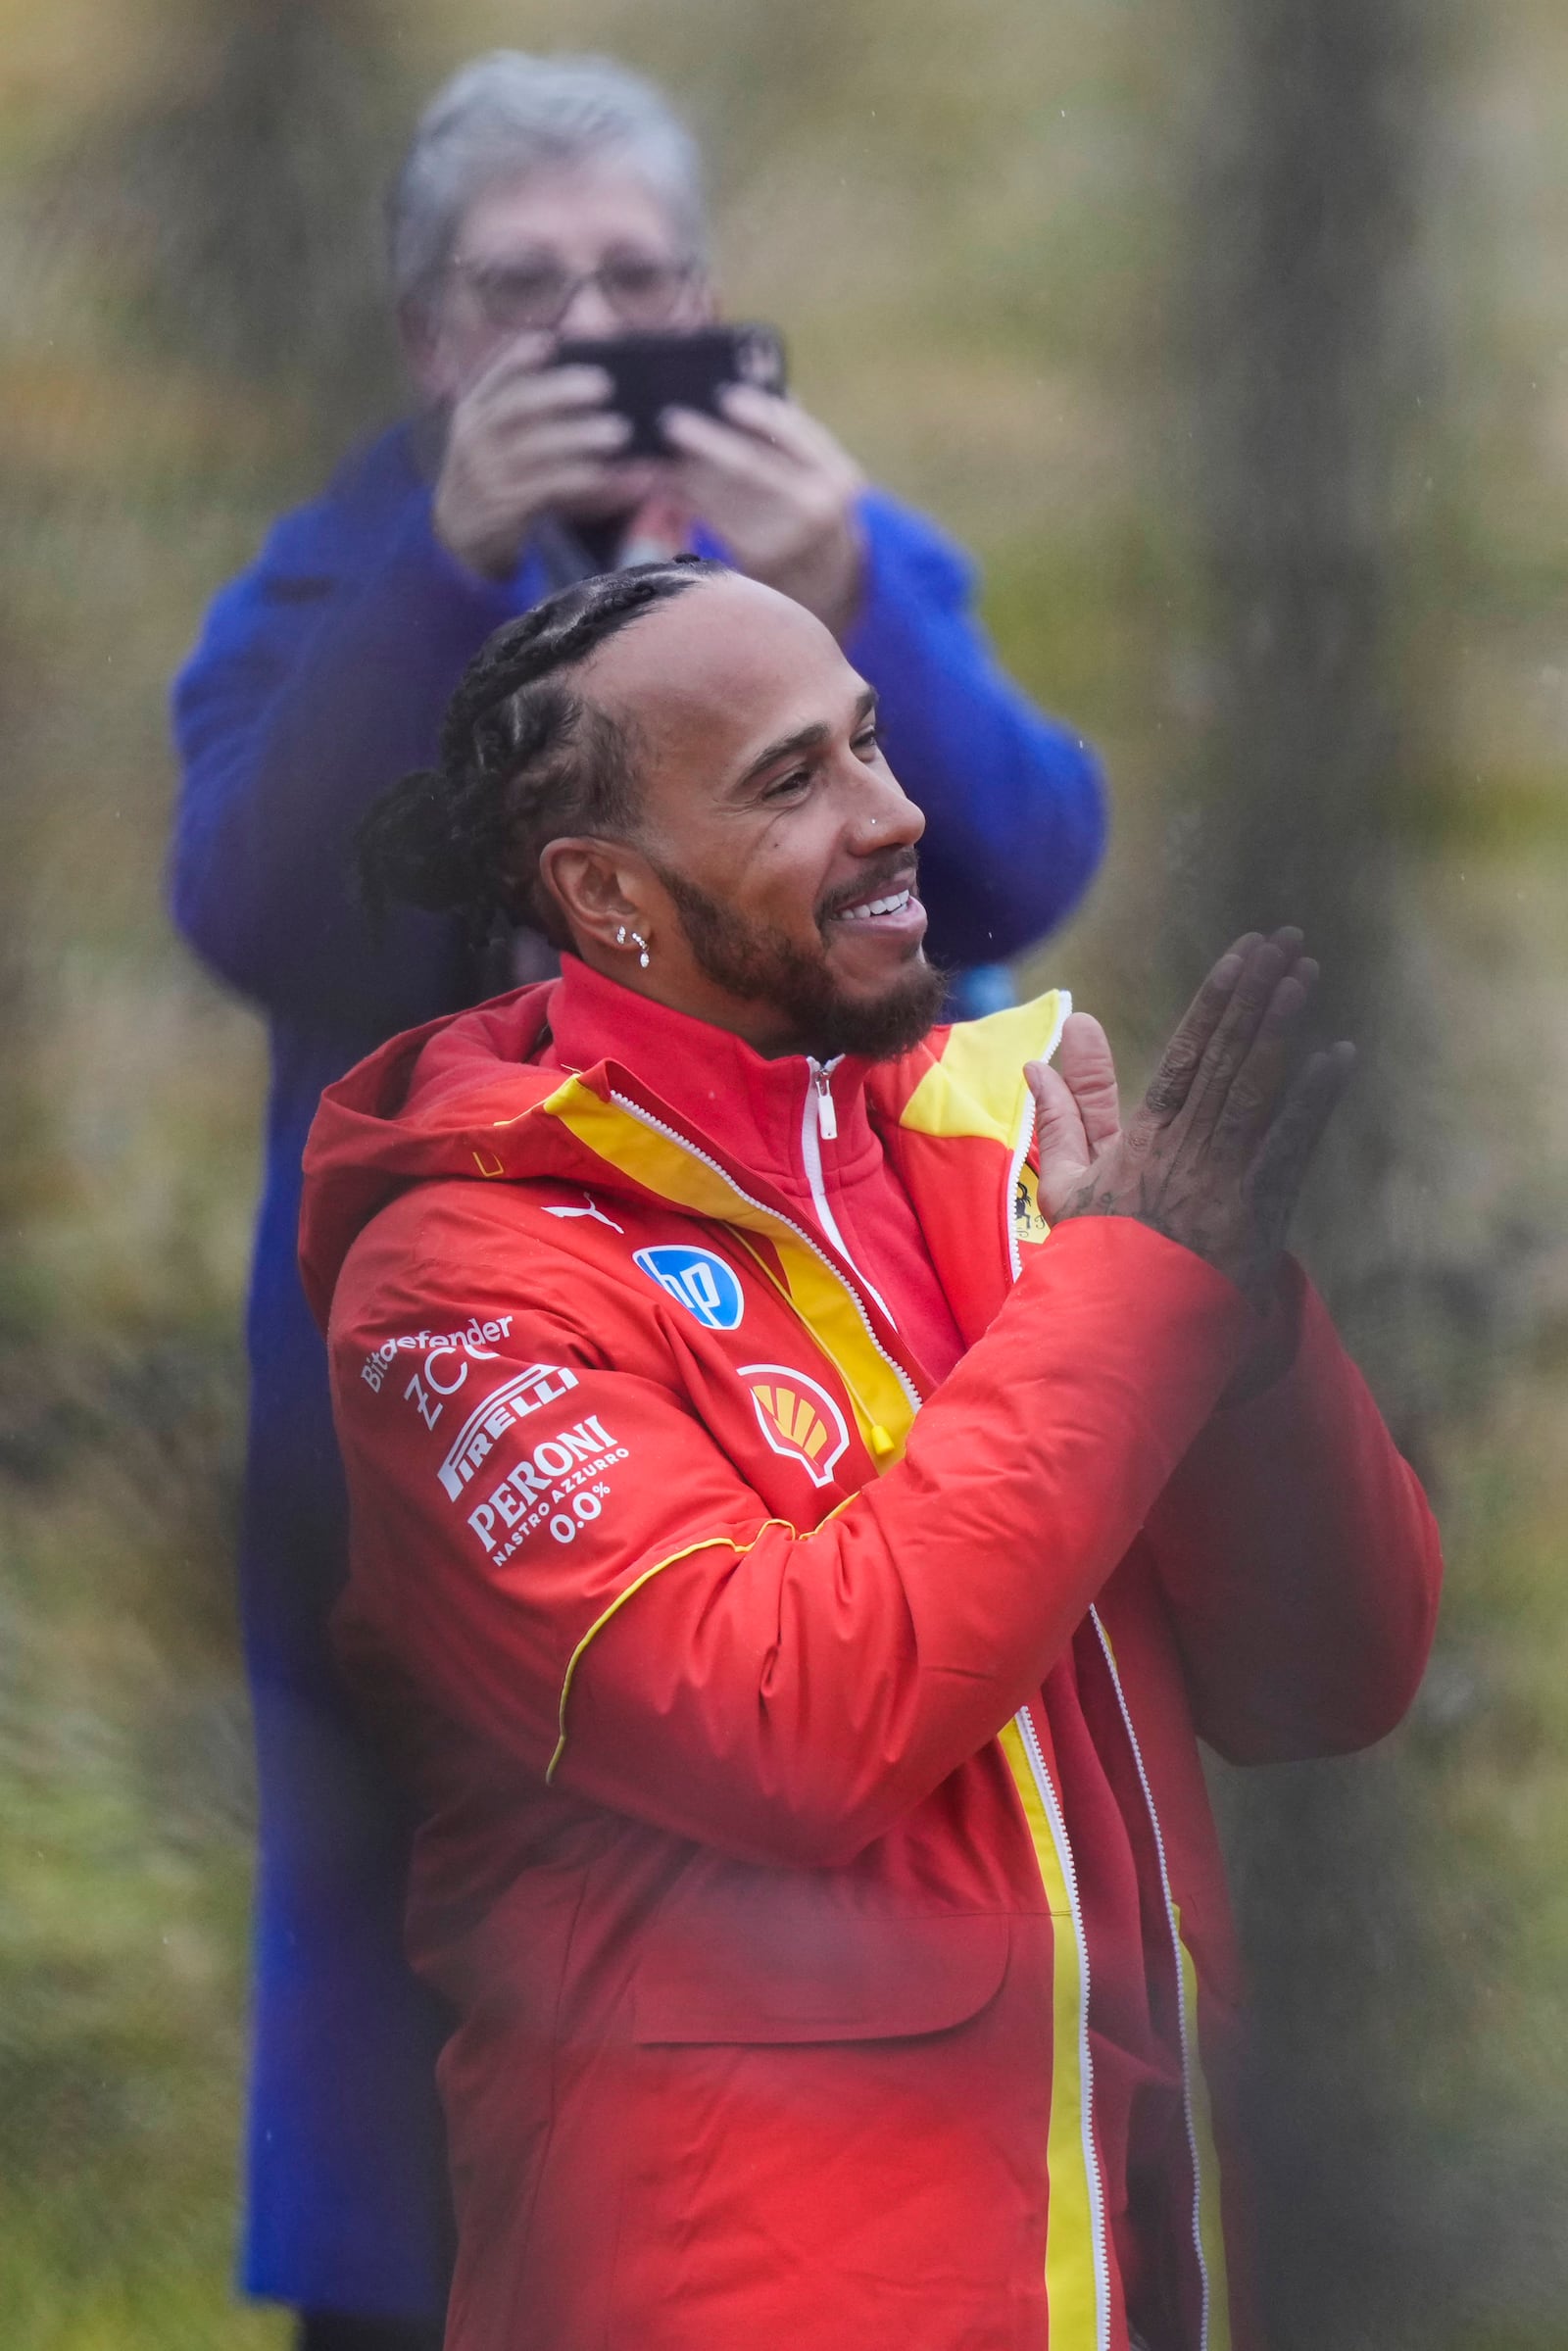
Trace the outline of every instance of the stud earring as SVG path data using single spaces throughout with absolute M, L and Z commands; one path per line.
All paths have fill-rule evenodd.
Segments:
M 625 924 L 617 926 L 615 941 L 617 946 L 624 947 L 627 943 L 627 933 Z
M 651 956 L 647 942 L 634 929 L 631 934 L 631 938 L 640 951 L 638 959 L 640 967 L 645 970 L 650 966 Z

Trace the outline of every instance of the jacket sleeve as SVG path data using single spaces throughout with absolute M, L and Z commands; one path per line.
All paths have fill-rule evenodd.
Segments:
M 747 1858 L 825 1865 L 850 1859 L 991 1739 L 1043 1677 L 1125 1549 L 1244 1351 L 1250 1311 L 1231 1286 L 1193 1255 L 1128 1220 L 1082 1220 L 1045 1243 L 987 1333 L 919 1414 L 903 1459 L 811 1530 L 780 1523 L 670 1385 L 610 1367 L 588 1336 L 594 1317 L 529 1308 L 524 1288 L 485 1368 L 480 1416 L 435 1418 L 395 1356 L 379 1390 L 366 1372 L 391 1324 L 383 1301 L 333 1313 L 333 1388 L 354 1511 L 353 1575 L 340 1637 L 362 1682 L 412 1685 L 438 1719 L 574 1794 Z M 401 1295 L 396 1329 L 462 1327 L 472 1285 Z M 468 1375 L 458 1353 L 440 1358 L 440 1376 L 468 1393 Z M 471 1477 L 463 1466 L 486 1428 L 493 1438 Z
M 355 897 L 350 864 L 357 822 L 379 791 L 432 758 L 444 709 L 463 666 L 513 607 L 496 588 L 465 574 L 432 538 L 426 494 L 416 485 L 401 498 L 392 526 L 356 543 L 332 496 L 278 524 L 256 564 L 216 598 L 197 648 L 174 687 L 174 728 L 182 774 L 172 857 L 172 894 L 175 922 L 203 957 L 234 986 L 275 1010 L 354 1022 L 381 1034 L 420 1021 L 463 999 L 456 926 L 413 911 L 394 915 L 375 939 Z
M 1081 735 L 1047 717 L 1004 676 L 973 613 L 971 567 L 935 529 L 874 493 L 861 504 L 868 551 L 864 606 L 845 650 L 881 697 L 889 765 L 926 816 L 921 888 L 931 917 L 931 951 L 940 961 L 976 965 L 1009 958 L 1037 941 L 1075 907 L 1102 858 L 1105 837 L 1104 797 L 1098 763 Z
M 1199 1732 L 1226 1759 L 1239 1763 L 1294 1760 L 1353 1750 L 1386 1736 L 1407 1711 L 1424 1670 L 1436 1619 L 1442 1569 L 1438 1532 L 1415 1474 L 1399 1455 L 1360 1374 L 1345 1352 L 1320 1298 L 1293 1265 L 1286 1303 L 1296 1320 L 1297 1342 L 1288 1366 L 1256 1394 L 1215 1411 L 1152 1512 L 1148 1531 L 1185 1665 Z

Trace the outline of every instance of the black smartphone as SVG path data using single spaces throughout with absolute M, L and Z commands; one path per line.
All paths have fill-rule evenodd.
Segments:
M 631 423 L 633 436 L 618 455 L 645 458 L 668 453 L 658 422 L 664 409 L 679 406 L 718 415 L 717 394 L 730 383 L 750 383 L 772 393 L 783 393 L 786 380 L 784 346 L 775 328 L 760 324 L 709 326 L 686 332 L 638 332 L 614 338 L 565 340 L 557 348 L 556 365 L 593 365 L 604 368 L 614 381 L 609 405 Z

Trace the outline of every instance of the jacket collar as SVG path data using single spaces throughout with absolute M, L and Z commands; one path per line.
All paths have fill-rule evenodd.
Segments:
M 743 1040 L 699 1019 L 650 1001 L 566 954 L 549 1010 L 555 1056 L 565 1070 L 582 1071 L 612 1061 L 633 1072 L 668 1105 L 685 1131 L 720 1144 L 725 1156 L 800 1205 L 809 1200 L 809 1187 L 803 1154 L 803 1123 L 808 1116 L 819 1125 L 817 1064 L 801 1053 L 767 1058 Z M 842 1055 L 823 1071 L 832 1105 L 831 1168 L 836 1186 L 852 1185 L 873 1171 L 883 1153 L 867 1112 L 867 1060 Z
M 564 1047 L 552 1024 L 581 983 L 537 985 L 392 1039 L 324 1093 L 306 1150 L 300 1259 L 308 1297 L 323 1327 L 341 1263 L 356 1237 L 395 1194 L 417 1182 L 556 1180 L 630 1199 L 639 1197 L 729 1225 L 774 1252 L 788 1292 L 838 1363 L 858 1352 L 869 1445 L 879 1460 L 911 1386 L 896 1363 L 898 1338 L 881 1330 L 874 1301 L 857 1301 L 810 1234 L 795 1194 L 745 1162 L 691 1091 L 702 1082 L 695 1056 L 735 1052 L 733 1073 L 765 1121 L 779 1063 L 768 1063 L 706 1025 L 663 1012 L 609 981 L 587 992 L 617 1024 L 614 1049 L 564 1075 L 561 1064 L 588 1047 L 590 1003 L 580 1034 L 567 1011 Z M 1014 1216 L 1008 1210 L 1029 1129 L 1023 1059 L 1052 1052 L 1068 1000 L 1057 995 L 931 1036 L 900 1060 L 834 1071 L 834 1098 L 855 1151 L 867 1109 L 872 1149 L 886 1148 L 908 1195 L 964 1337 L 979 1335 L 1019 1267 Z M 683 1114 L 666 1097 L 659 1054 L 680 1029 L 681 1072 L 669 1071 L 692 1106 Z M 631 1026 L 640 1016 L 659 1021 L 641 1040 L 657 1055 L 650 1076 Z

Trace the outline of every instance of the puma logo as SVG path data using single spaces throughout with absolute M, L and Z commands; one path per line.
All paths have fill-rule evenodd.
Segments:
M 618 1234 L 623 1234 L 623 1228 L 601 1211 L 591 1200 L 591 1197 L 585 1193 L 583 1198 L 589 1203 L 585 1206 L 564 1205 L 546 1205 L 545 1212 L 555 1217 L 564 1219 L 584 1218 L 599 1221 Z

